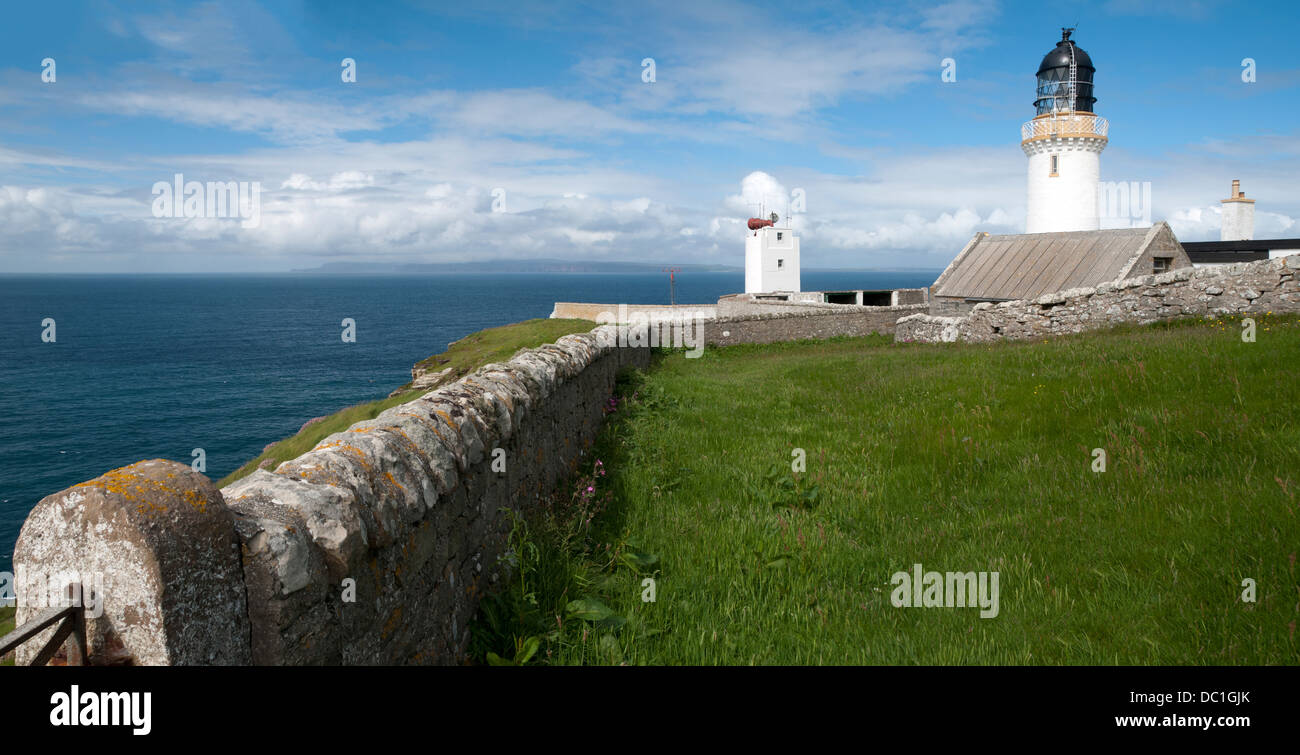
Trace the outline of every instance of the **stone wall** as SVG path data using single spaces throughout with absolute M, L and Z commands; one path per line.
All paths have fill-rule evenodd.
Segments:
M 717 317 L 721 319 L 754 316 L 791 316 L 805 314 L 832 314 L 861 313 L 874 314 L 889 310 L 899 306 L 909 306 L 925 303 L 925 294 L 916 295 L 914 290 L 892 291 L 891 300 L 899 299 L 900 294 L 912 300 L 905 303 L 886 306 L 828 303 L 818 300 L 793 300 L 789 301 L 758 299 L 753 294 L 739 294 L 720 297 L 717 306 Z
M 1025 339 L 1106 328 L 1120 323 L 1147 323 L 1169 318 L 1275 312 L 1300 312 L 1300 284 L 1296 281 L 1300 255 L 1218 267 L 1192 268 L 1105 283 L 1095 288 L 1075 289 L 1047 294 L 1036 299 L 977 304 L 966 317 L 945 317 L 918 313 L 898 320 L 894 338 L 899 341 L 944 342 L 949 341 L 987 342 L 1005 339 Z
M 717 306 L 710 305 L 629 305 L 571 302 L 555 302 L 550 318 L 588 319 L 596 323 L 602 316 L 611 317 L 607 322 L 618 321 L 621 312 L 631 315 L 643 315 L 655 319 L 690 317 L 697 316 L 711 318 L 717 316 Z
M 873 333 L 892 334 L 899 317 L 926 311 L 929 305 L 923 304 L 893 307 L 864 307 L 845 305 L 821 304 L 809 309 L 803 309 L 811 305 L 774 303 L 760 305 L 761 313 L 735 316 L 709 321 L 704 324 L 705 342 L 708 346 L 725 346 L 741 344 L 758 344 L 809 339 L 821 339 L 839 336 L 863 336 Z
M 250 662 L 248 611 L 242 577 L 240 547 L 229 511 L 214 483 L 184 464 L 157 459 L 130 465 L 44 498 L 27 517 L 14 550 L 18 625 L 61 598 L 64 584 L 82 584 L 81 605 L 94 606 L 102 600 L 102 614 L 86 618 L 88 655 L 98 663 L 111 664 L 129 660 L 140 665 L 245 664 Z M 16 650 L 16 661 L 28 665 L 57 630 L 53 626 Z
M 499 563 L 510 524 L 506 511 L 519 511 L 549 493 L 560 478 L 577 467 L 600 426 L 617 371 L 626 366 L 647 366 L 650 349 L 616 347 L 604 327 L 515 355 L 323 440 L 315 449 L 270 471 L 260 470 L 218 492 L 207 478 L 173 462 L 145 462 L 42 499 L 24 525 L 15 552 L 15 567 L 32 571 L 95 570 L 105 573 L 104 625 L 93 630 L 92 661 L 125 660 L 142 664 L 249 663 L 294 665 L 456 663 L 464 659 L 468 638 L 466 628 L 485 589 L 504 574 Z
M 751 301 L 746 294 L 720 298 L 714 318 L 702 308 L 690 306 L 633 308 L 626 305 L 581 305 L 600 309 L 599 313 L 576 309 L 564 309 L 569 315 L 611 313 L 618 322 L 627 322 L 646 333 L 643 344 L 684 346 L 691 350 L 696 347 L 767 343 L 846 336 L 863 336 L 874 333 L 892 334 L 898 318 L 927 310 L 928 305 L 923 303 L 901 306 L 861 306 L 815 302 Z M 562 307 L 577 306 L 557 303 L 557 313 Z M 625 330 L 623 338 L 628 340 L 630 331 Z

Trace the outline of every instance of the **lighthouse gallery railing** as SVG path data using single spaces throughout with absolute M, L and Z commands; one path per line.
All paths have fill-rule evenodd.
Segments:
M 1108 121 L 1103 117 L 1087 114 L 1066 114 L 1037 118 L 1022 125 L 1022 141 L 1038 138 L 1055 136 L 1108 137 Z

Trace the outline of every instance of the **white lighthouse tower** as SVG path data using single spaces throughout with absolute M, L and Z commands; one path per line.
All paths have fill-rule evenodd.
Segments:
M 796 292 L 801 291 L 799 240 L 788 225 L 784 227 L 776 226 L 780 216 L 773 212 L 769 218 L 749 218 L 745 249 L 745 293 Z
M 1036 117 L 1022 126 L 1022 149 L 1028 158 L 1028 194 L 1026 233 L 1099 230 L 1098 202 L 1099 158 L 1107 144 L 1108 122 L 1094 113 L 1094 68 L 1089 56 L 1069 38 L 1074 29 L 1062 28 L 1062 40 L 1044 58 L 1037 73 Z

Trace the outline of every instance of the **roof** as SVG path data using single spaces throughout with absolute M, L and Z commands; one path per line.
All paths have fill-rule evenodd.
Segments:
M 1083 287 L 1095 287 L 1101 283 L 1148 273 L 1150 268 L 1136 265 L 1145 256 L 1155 253 L 1175 258 L 1173 268 L 1191 265 L 1168 224 L 1161 222 L 1149 227 L 1012 235 L 991 235 L 978 232 L 933 285 L 935 296 L 995 301 L 1035 298 L 1045 293 Z
M 1076 69 L 1085 68 L 1095 72 L 1090 56 L 1072 40 L 1064 39 L 1057 43 L 1056 47 L 1045 55 L 1037 72 L 1039 74 L 1052 68 L 1060 68 L 1069 69 L 1071 61 L 1071 48 L 1073 48 Z M 1087 80 L 1091 83 L 1092 77 L 1088 76 Z

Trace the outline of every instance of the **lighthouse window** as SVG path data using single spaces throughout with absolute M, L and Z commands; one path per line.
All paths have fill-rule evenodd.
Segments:
M 1058 155 L 1050 155 L 1050 170 L 1049 175 L 1054 177 L 1058 175 Z
M 783 236 L 783 232 L 778 232 L 777 235 L 777 239 L 778 241 L 782 240 Z
M 782 269 L 784 260 L 782 259 L 778 259 L 777 262 L 777 267 L 778 269 Z

